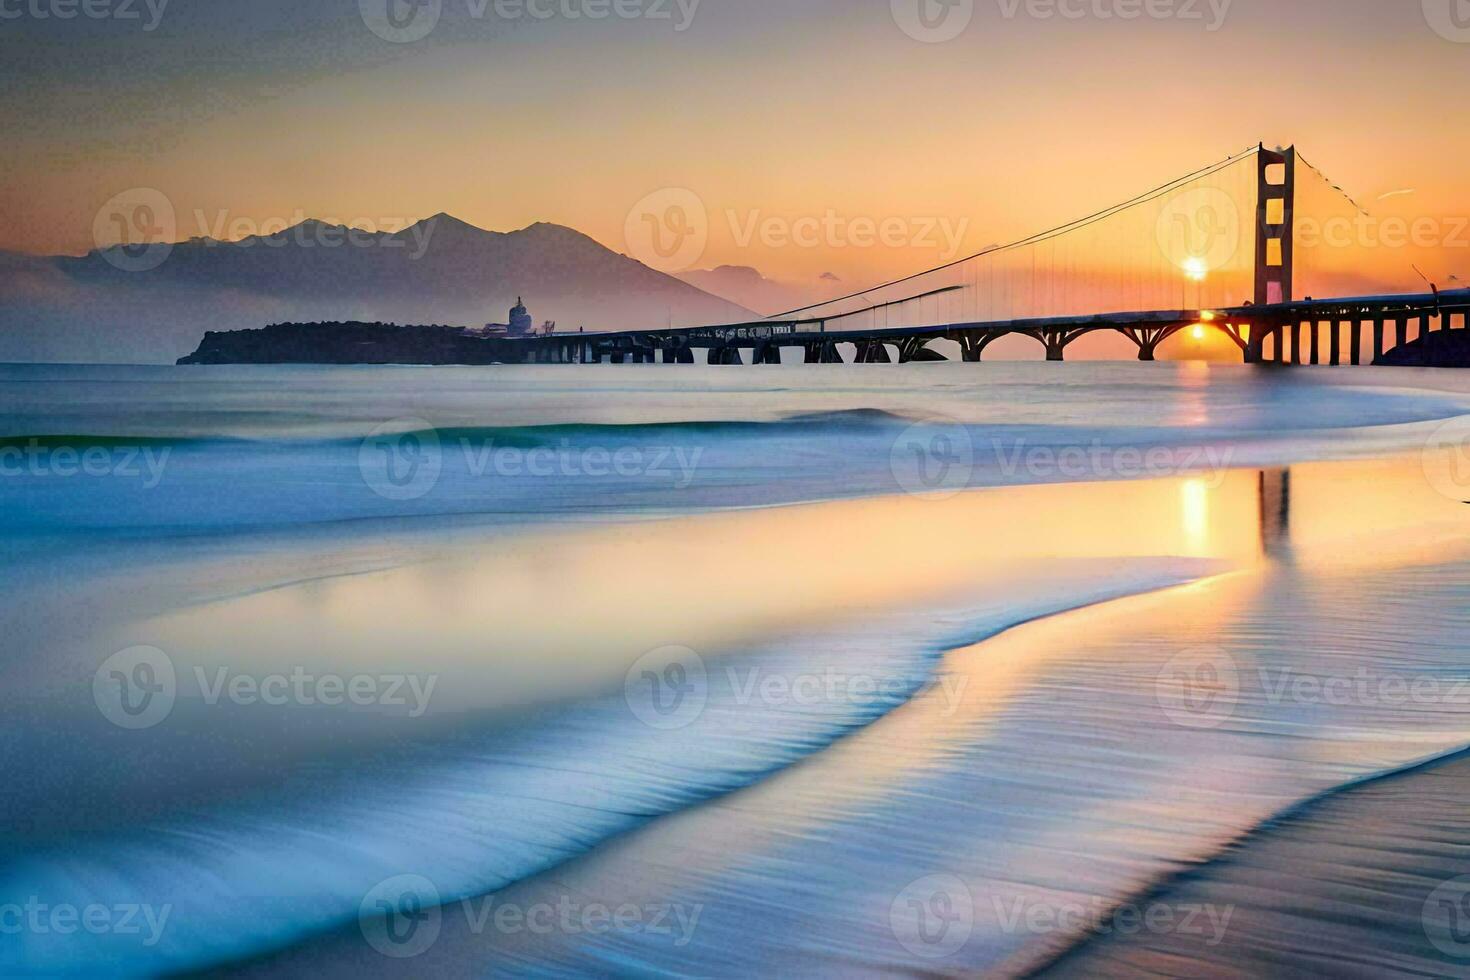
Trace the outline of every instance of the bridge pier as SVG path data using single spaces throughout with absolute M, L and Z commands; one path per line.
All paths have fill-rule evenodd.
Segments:
M 781 364 L 780 348 L 772 344 L 761 344 L 753 347 L 752 358 L 752 365 L 758 365 Z
M 1005 335 L 1005 331 L 987 331 L 982 333 L 970 332 L 956 335 L 952 338 L 960 344 L 962 361 L 972 363 L 981 363 L 985 351 L 991 343 Z
M 1032 337 L 1042 343 L 1046 350 L 1046 360 L 1050 362 L 1060 362 L 1064 361 L 1065 348 L 1086 330 L 1079 329 L 1047 328 L 1034 331 L 1026 331 L 1027 335 Z
M 830 340 L 816 343 L 809 343 L 804 346 L 804 364 L 819 364 L 844 363 L 841 354 L 837 349 L 835 343 Z
M 664 349 L 662 359 L 664 364 L 694 364 L 694 359 L 693 352 L 689 348 L 683 347 L 677 348 L 668 348 Z
M 1309 356 L 1310 364 L 1316 367 L 1320 362 L 1320 352 L 1319 348 L 1322 323 L 1313 319 L 1309 324 L 1310 331 L 1309 346 Z
M 1362 360 L 1361 356 L 1363 335 L 1362 322 L 1360 318 L 1355 317 L 1351 322 L 1350 340 L 1351 346 L 1351 365 L 1356 366 L 1361 365 Z
M 1164 327 L 1125 327 L 1121 332 L 1139 348 L 1139 361 L 1144 362 L 1152 362 L 1156 360 L 1156 353 L 1160 344 L 1177 333 L 1183 326 L 1178 324 Z M 1060 356 L 1055 360 L 1062 360 Z
M 857 345 L 857 354 L 855 362 L 860 364 L 893 363 L 885 344 L 880 341 L 860 341 Z
M 1381 359 L 1384 353 L 1385 331 L 1385 322 L 1383 317 L 1376 317 L 1373 322 L 1373 335 L 1374 363 Z
M 1404 317 L 1395 318 L 1395 334 L 1396 340 L 1395 347 L 1401 347 L 1408 343 L 1408 332 L 1407 321 Z
M 1341 366 L 1341 334 L 1343 324 L 1334 320 L 1328 324 L 1330 330 L 1329 345 L 1329 362 L 1332 367 Z
M 739 348 L 732 346 L 720 346 L 710 348 L 708 360 L 708 364 L 725 366 L 732 365 L 743 365 L 744 362 Z

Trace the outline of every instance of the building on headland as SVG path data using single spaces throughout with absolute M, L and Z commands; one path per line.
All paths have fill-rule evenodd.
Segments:
M 523 302 L 522 298 L 518 297 L 516 305 L 510 309 L 508 324 L 487 324 L 480 333 L 485 336 L 496 336 L 512 338 L 522 338 L 532 335 L 534 322 Z

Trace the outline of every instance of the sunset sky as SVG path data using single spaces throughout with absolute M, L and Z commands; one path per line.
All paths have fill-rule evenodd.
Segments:
M 780 279 L 807 280 L 829 271 L 854 284 L 911 271 L 1083 215 L 1260 142 L 1294 143 L 1377 215 L 1429 216 L 1447 224 L 1470 212 L 1470 136 L 1464 95 L 1470 91 L 1470 34 L 1420 0 L 1157 0 L 1164 19 L 1099 17 L 1129 7 L 1130 0 L 974 0 L 970 23 L 944 43 L 924 43 L 903 30 L 909 0 L 708 0 L 621 0 L 625 8 L 668 16 L 536 19 L 521 7 L 443 0 L 439 22 L 422 41 L 391 43 L 372 32 L 357 0 L 157 0 L 124 0 L 138 18 L 38 18 L 55 0 L 0 0 L 0 50 L 12 88 L 1 105 L 0 249 L 75 254 L 93 247 L 93 219 L 109 197 L 133 187 L 158 188 L 174 204 L 180 238 L 255 228 L 310 216 L 396 227 L 444 210 L 485 228 L 508 231 L 540 220 L 570 225 L 623 252 L 630 208 L 666 187 L 692 191 L 707 210 L 710 242 L 690 265 L 747 264 Z M 927 242 L 859 245 L 828 233 L 818 247 L 739 238 L 756 220 L 830 217 L 936 225 Z M 1470 232 L 1424 257 L 1430 276 L 1470 278 Z M 599 0 L 543 0 L 543 10 L 596 10 Z

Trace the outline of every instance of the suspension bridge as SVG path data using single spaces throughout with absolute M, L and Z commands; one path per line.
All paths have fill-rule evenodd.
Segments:
M 941 340 L 964 361 L 980 362 L 994 342 L 1012 336 L 1039 343 L 1049 361 L 1064 361 L 1069 346 L 1086 335 L 1107 331 L 1128 339 L 1144 362 L 1154 360 L 1161 345 L 1186 329 L 1199 338 L 1212 330 L 1230 340 L 1246 363 L 1354 365 L 1392 360 L 1436 331 L 1470 328 L 1470 289 L 1405 293 L 1354 294 L 1354 287 L 1373 281 L 1367 270 L 1383 262 L 1380 248 L 1359 234 L 1368 213 L 1293 147 L 1268 151 L 1262 144 L 1120 204 L 1016 242 L 993 247 L 936 268 L 821 303 L 748 323 L 537 337 L 497 343 L 496 359 L 512 363 L 782 364 L 793 349 L 805 363 L 902 363 L 949 359 L 933 346 Z

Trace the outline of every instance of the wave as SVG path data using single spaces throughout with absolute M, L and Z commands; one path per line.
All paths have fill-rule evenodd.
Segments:
M 1455 873 L 1442 865 L 1425 869 L 1418 866 L 1426 855 L 1424 835 L 1397 833 L 1391 821 L 1412 819 L 1402 806 L 1380 820 L 1365 820 L 1353 798 L 1379 787 L 1412 783 L 1420 776 L 1462 770 L 1470 758 L 1470 745 L 1406 764 L 1346 781 L 1296 802 L 1240 834 L 1213 854 L 1188 867 L 1164 876 L 1114 904 L 1092 930 L 1018 973 L 1028 978 L 1056 975 L 1115 976 L 1117 963 L 1097 962 L 1105 948 L 1121 941 L 1116 919 L 1120 911 L 1162 905 L 1180 908 L 1202 905 L 1198 900 L 1220 887 L 1228 870 L 1243 870 L 1249 887 L 1266 887 L 1264 882 L 1249 884 L 1262 866 L 1256 855 L 1296 837 L 1298 847 L 1304 843 L 1308 861 L 1291 864 L 1291 876 L 1297 880 L 1329 881 L 1335 892 L 1343 886 L 1341 858 L 1320 848 L 1330 809 L 1336 822 L 1358 823 L 1356 846 L 1364 852 L 1377 848 L 1390 856 L 1368 867 L 1354 860 L 1361 875 L 1380 880 L 1356 885 L 1373 887 L 1375 906 L 1391 888 L 1428 871 L 1429 889 Z M 1236 938 L 1216 955 L 1249 958 L 1249 945 Z M 1447 845 L 1466 843 L 1467 829 L 1462 818 L 1449 834 Z M 1292 902 L 1298 917 L 1312 917 L 1321 907 L 1311 901 Z M 1460 810 L 1465 772 L 1459 771 L 1450 807 Z M 1352 922 L 1352 928 L 1367 928 L 1361 921 L 1345 917 L 1340 906 L 1329 914 L 1336 923 Z M 1383 947 L 1383 935 L 1360 937 L 1375 947 Z M 1421 806 L 1430 803 L 1429 794 L 1410 793 Z M 1308 955 L 1302 936 L 1293 955 Z M 1462 861 L 1461 873 L 1470 867 Z M 1246 909 L 1248 917 L 1258 909 Z
M 672 731 L 640 714 L 627 690 L 540 709 L 516 720 L 472 715 L 436 737 L 376 746 L 369 753 L 290 771 L 273 789 L 227 805 L 189 809 L 127 831 L 78 838 L 16 857 L 0 874 L 0 904 L 43 894 L 51 904 L 168 907 L 173 924 L 152 949 L 140 949 L 129 935 L 67 936 L 67 943 L 18 945 L 0 936 L 0 968 L 57 973 L 137 974 L 194 969 L 263 954 L 357 922 L 365 897 L 383 881 L 409 873 L 429 880 L 444 903 L 484 895 L 568 861 L 645 823 L 763 780 L 881 718 L 931 684 L 943 653 L 1030 619 L 1126 594 L 1177 584 L 1200 572 L 1196 563 L 1143 563 L 1119 576 L 1115 563 L 1051 585 L 1047 594 L 948 611 L 916 610 L 872 619 L 835 633 L 789 638 L 706 661 L 702 710 L 685 726 Z M 847 676 L 875 679 L 872 690 L 854 685 L 806 699 L 773 700 L 752 694 L 774 681 L 787 690 L 836 663 Z M 190 728 L 182 701 L 169 730 Z

